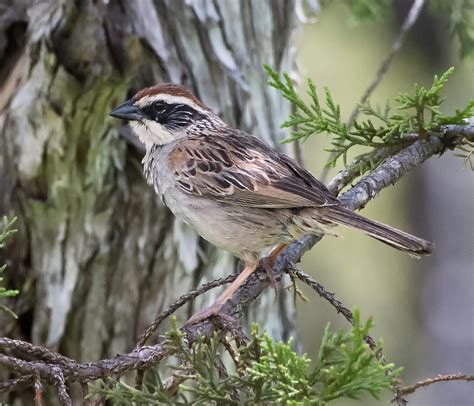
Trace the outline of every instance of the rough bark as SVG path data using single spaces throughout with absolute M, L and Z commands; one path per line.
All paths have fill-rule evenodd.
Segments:
M 89 0 L 3 1 L 0 5 L 0 212 L 18 215 L 19 232 L 5 256 L 10 266 L 10 283 L 22 291 L 14 310 L 20 317 L 17 324 L 8 319 L 0 319 L 0 335 L 14 336 L 47 346 L 80 361 L 98 359 L 129 351 L 148 322 L 172 300 L 200 283 L 232 272 L 235 263 L 231 256 L 209 246 L 170 214 L 157 200 L 152 189 L 145 184 L 140 167 L 141 152 L 120 134 L 125 133 L 108 115 L 108 111 L 138 88 L 164 81 L 184 83 L 228 122 L 274 143 L 282 137 L 279 125 L 290 109 L 268 85 L 261 65 L 267 63 L 279 70 L 290 71 L 294 61 L 290 38 L 294 26 L 293 1 L 212 1 L 156 0 L 94 2 Z M 287 338 L 292 328 L 293 310 L 284 293 L 277 308 L 271 293 L 264 296 L 251 318 L 269 330 L 275 338 Z M 182 318 L 204 304 L 197 300 Z

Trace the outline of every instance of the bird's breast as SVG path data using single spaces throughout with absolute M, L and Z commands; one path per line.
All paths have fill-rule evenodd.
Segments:
M 209 198 L 186 193 L 179 186 L 175 180 L 168 164 L 168 157 L 166 153 L 167 146 L 163 146 L 159 154 L 154 155 L 150 154 L 144 158 L 144 169 L 147 180 L 153 187 L 164 203 L 172 212 L 175 216 L 181 219 L 197 232 L 200 236 L 214 245 L 230 252 L 240 258 L 244 258 L 251 253 L 255 254 L 272 245 L 293 239 L 286 226 L 291 216 L 290 211 L 285 209 L 273 210 L 261 208 L 252 208 L 230 203 L 221 203 Z

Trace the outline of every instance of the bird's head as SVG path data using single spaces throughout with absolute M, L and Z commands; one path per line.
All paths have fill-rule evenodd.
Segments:
M 162 145 L 169 143 L 186 134 L 186 129 L 193 125 L 201 123 L 203 127 L 218 119 L 210 109 L 184 87 L 176 84 L 162 84 L 146 88 L 136 93 L 133 97 L 112 110 L 109 114 L 113 117 L 128 120 L 133 132 L 148 149 L 155 144 Z

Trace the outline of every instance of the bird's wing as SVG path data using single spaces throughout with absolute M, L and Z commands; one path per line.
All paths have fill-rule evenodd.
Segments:
M 289 157 L 274 150 L 255 137 L 239 132 L 230 132 L 222 135 L 203 135 L 184 138 L 176 143 L 169 157 L 169 162 L 174 178 L 181 189 L 188 194 L 210 198 L 223 203 L 236 204 L 248 207 L 271 208 L 288 208 L 339 205 L 340 203 L 328 190 L 325 186 Z

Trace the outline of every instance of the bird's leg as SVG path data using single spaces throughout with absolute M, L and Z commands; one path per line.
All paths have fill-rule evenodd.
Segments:
M 269 279 L 271 287 L 275 290 L 276 295 L 278 295 L 275 279 L 273 275 L 272 269 L 276 259 L 281 252 L 283 250 L 289 245 L 281 243 L 274 247 L 267 257 L 262 258 L 260 264 L 265 270 Z
M 190 325 L 216 315 L 219 316 L 219 313 L 223 306 L 232 296 L 235 292 L 255 270 L 257 268 L 258 262 L 245 262 L 245 266 L 243 270 L 231 284 L 216 300 L 210 307 L 204 309 L 199 311 L 192 316 L 185 324 Z

